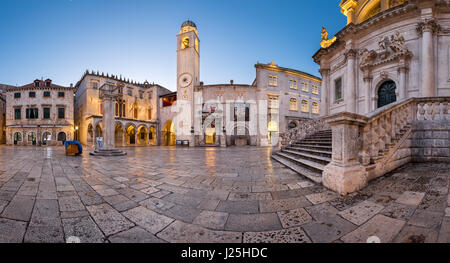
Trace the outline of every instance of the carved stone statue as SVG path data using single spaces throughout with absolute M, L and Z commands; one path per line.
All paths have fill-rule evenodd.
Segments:
M 394 53 L 397 53 L 401 52 L 406 51 L 405 42 L 405 40 L 403 36 L 401 36 L 399 32 L 396 32 L 395 34 L 391 36 L 390 46 L 389 44 L 389 46 Z

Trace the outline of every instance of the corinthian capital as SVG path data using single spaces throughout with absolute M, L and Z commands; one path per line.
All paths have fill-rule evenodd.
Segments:
M 345 53 L 346 60 L 347 59 L 355 59 L 357 55 L 357 50 L 353 49 L 348 49 Z
M 432 32 L 433 34 L 437 33 L 440 29 L 440 25 L 434 20 L 436 19 L 426 19 L 424 20 L 418 24 L 417 29 L 417 31 L 420 36 L 425 32 Z

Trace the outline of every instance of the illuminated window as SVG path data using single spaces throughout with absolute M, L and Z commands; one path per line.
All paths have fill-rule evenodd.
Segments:
M 290 89 L 294 89 L 296 90 L 298 89 L 298 85 L 297 80 L 291 79 L 290 80 L 290 84 L 289 82 Z
M 189 37 L 184 37 L 181 42 L 181 49 L 185 49 L 190 47 L 190 42 Z
M 313 102 L 312 105 L 312 113 L 315 114 L 319 114 L 319 103 L 315 102 Z
M 291 98 L 290 101 L 290 110 L 293 111 L 298 111 L 298 100 L 295 98 Z
M 148 120 L 151 120 L 152 118 L 152 108 L 149 108 L 148 111 Z
M 309 102 L 307 100 L 303 100 L 302 103 L 301 111 L 304 112 L 309 112 Z
M 278 86 L 278 78 L 277 76 L 269 75 L 269 86 Z
M 302 91 L 305 92 L 309 92 L 309 90 L 308 83 L 304 81 L 302 83 Z
M 134 112 L 134 119 L 137 119 L 138 117 L 138 110 L 136 106 L 135 105 Z
M 195 49 L 198 53 L 199 51 L 199 41 L 197 37 L 195 40 Z
M 318 95 L 319 93 L 319 87 L 316 85 L 312 85 L 312 93 Z

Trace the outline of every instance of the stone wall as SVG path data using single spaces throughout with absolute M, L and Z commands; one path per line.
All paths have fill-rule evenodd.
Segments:
M 412 126 L 413 132 L 411 144 L 412 158 L 412 162 L 450 162 L 450 120 L 446 120 L 444 121 L 415 121 Z

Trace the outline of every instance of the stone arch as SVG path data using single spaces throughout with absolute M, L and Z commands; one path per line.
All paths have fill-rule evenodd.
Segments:
M 13 137 L 14 145 L 16 145 L 24 141 L 23 134 L 21 132 L 17 131 L 18 132 L 14 132 Z
M 172 146 L 176 145 L 176 132 L 174 122 L 173 124 L 172 120 L 169 120 L 164 124 L 163 129 L 163 145 L 166 146 Z
M 288 126 L 288 128 L 289 130 L 294 129 L 298 127 L 298 125 L 297 121 L 289 121 Z
M 151 145 L 157 145 L 157 134 L 156 130 L 157 131 L 155 126 L 150 126 L 149 131 L 148 138 L 150 146 Z
M 136 143 L 136 127 L 134 124 L 130 123 L 129 122 L 126 126 L 125 133 L 126 144 L 129 145 L 135 145 Z
M 67 139 L 67 136 L 65 132 L 61 131 L 60 131 L 57 136 L 57 140 L 58 142 L 62 142 L 64 145 L 64 143 Z
M 87 142 L 88 144 L 92 144 L 94 141 L 94 129 L 92 124 L 90 122 L 87 129 Z
M 49 145 L 50 142 L 51 144 L 52 138 L 52 133 L 53 132 L 46 130 L 42 132 L 41 141 L 42 139 L 42 145 Z
M 123 146 L 124 142 L 123 143 L 124 135 L 124 131 L 123 124 L 120 122 L 116 122 L 115 125 L 115 145 L 118 146 Z
M 399 83 L 397 79 L 393 74 L 389 73 L 381 73 L 383 74 L 379 74 L 376 78 L 374 78 L 372 83 L 374 84 L 371 90 L 370 111 L 375 111 L 377 108 L 378 95 L 378 91 L 382 84 L 387 81 L 393 81 L 396 85 L 397 89 L 396 90 L 396 96 L 399 97 Z
M 95 127 L 95 138 L 102 137 L 102 126 L 100 122 L 96 124 Z
M 237 146 L 241 146 L 252 145 L 252 139 L 250 133 L 250 129 L 248 125 L 239 125 L 239 123 L 234 124 L 232 139 L 232 144 L 236 145 Z
M 148 137 L 148 130 L 147 126 L 143 125 L 142 125 L 137 128 L 137 137 L 136 135 L 137 140 L 136 140 L 138 145 L 143 146 L 147 145 Z
M 398 87 L 394 81 L 389 79 L 379 83 L 379 84 L 377 88 L 377 97 L 376 95 L 377 101 L 377 108 L 380 108 L 388 105 L 397 101 L 398 95 Z

